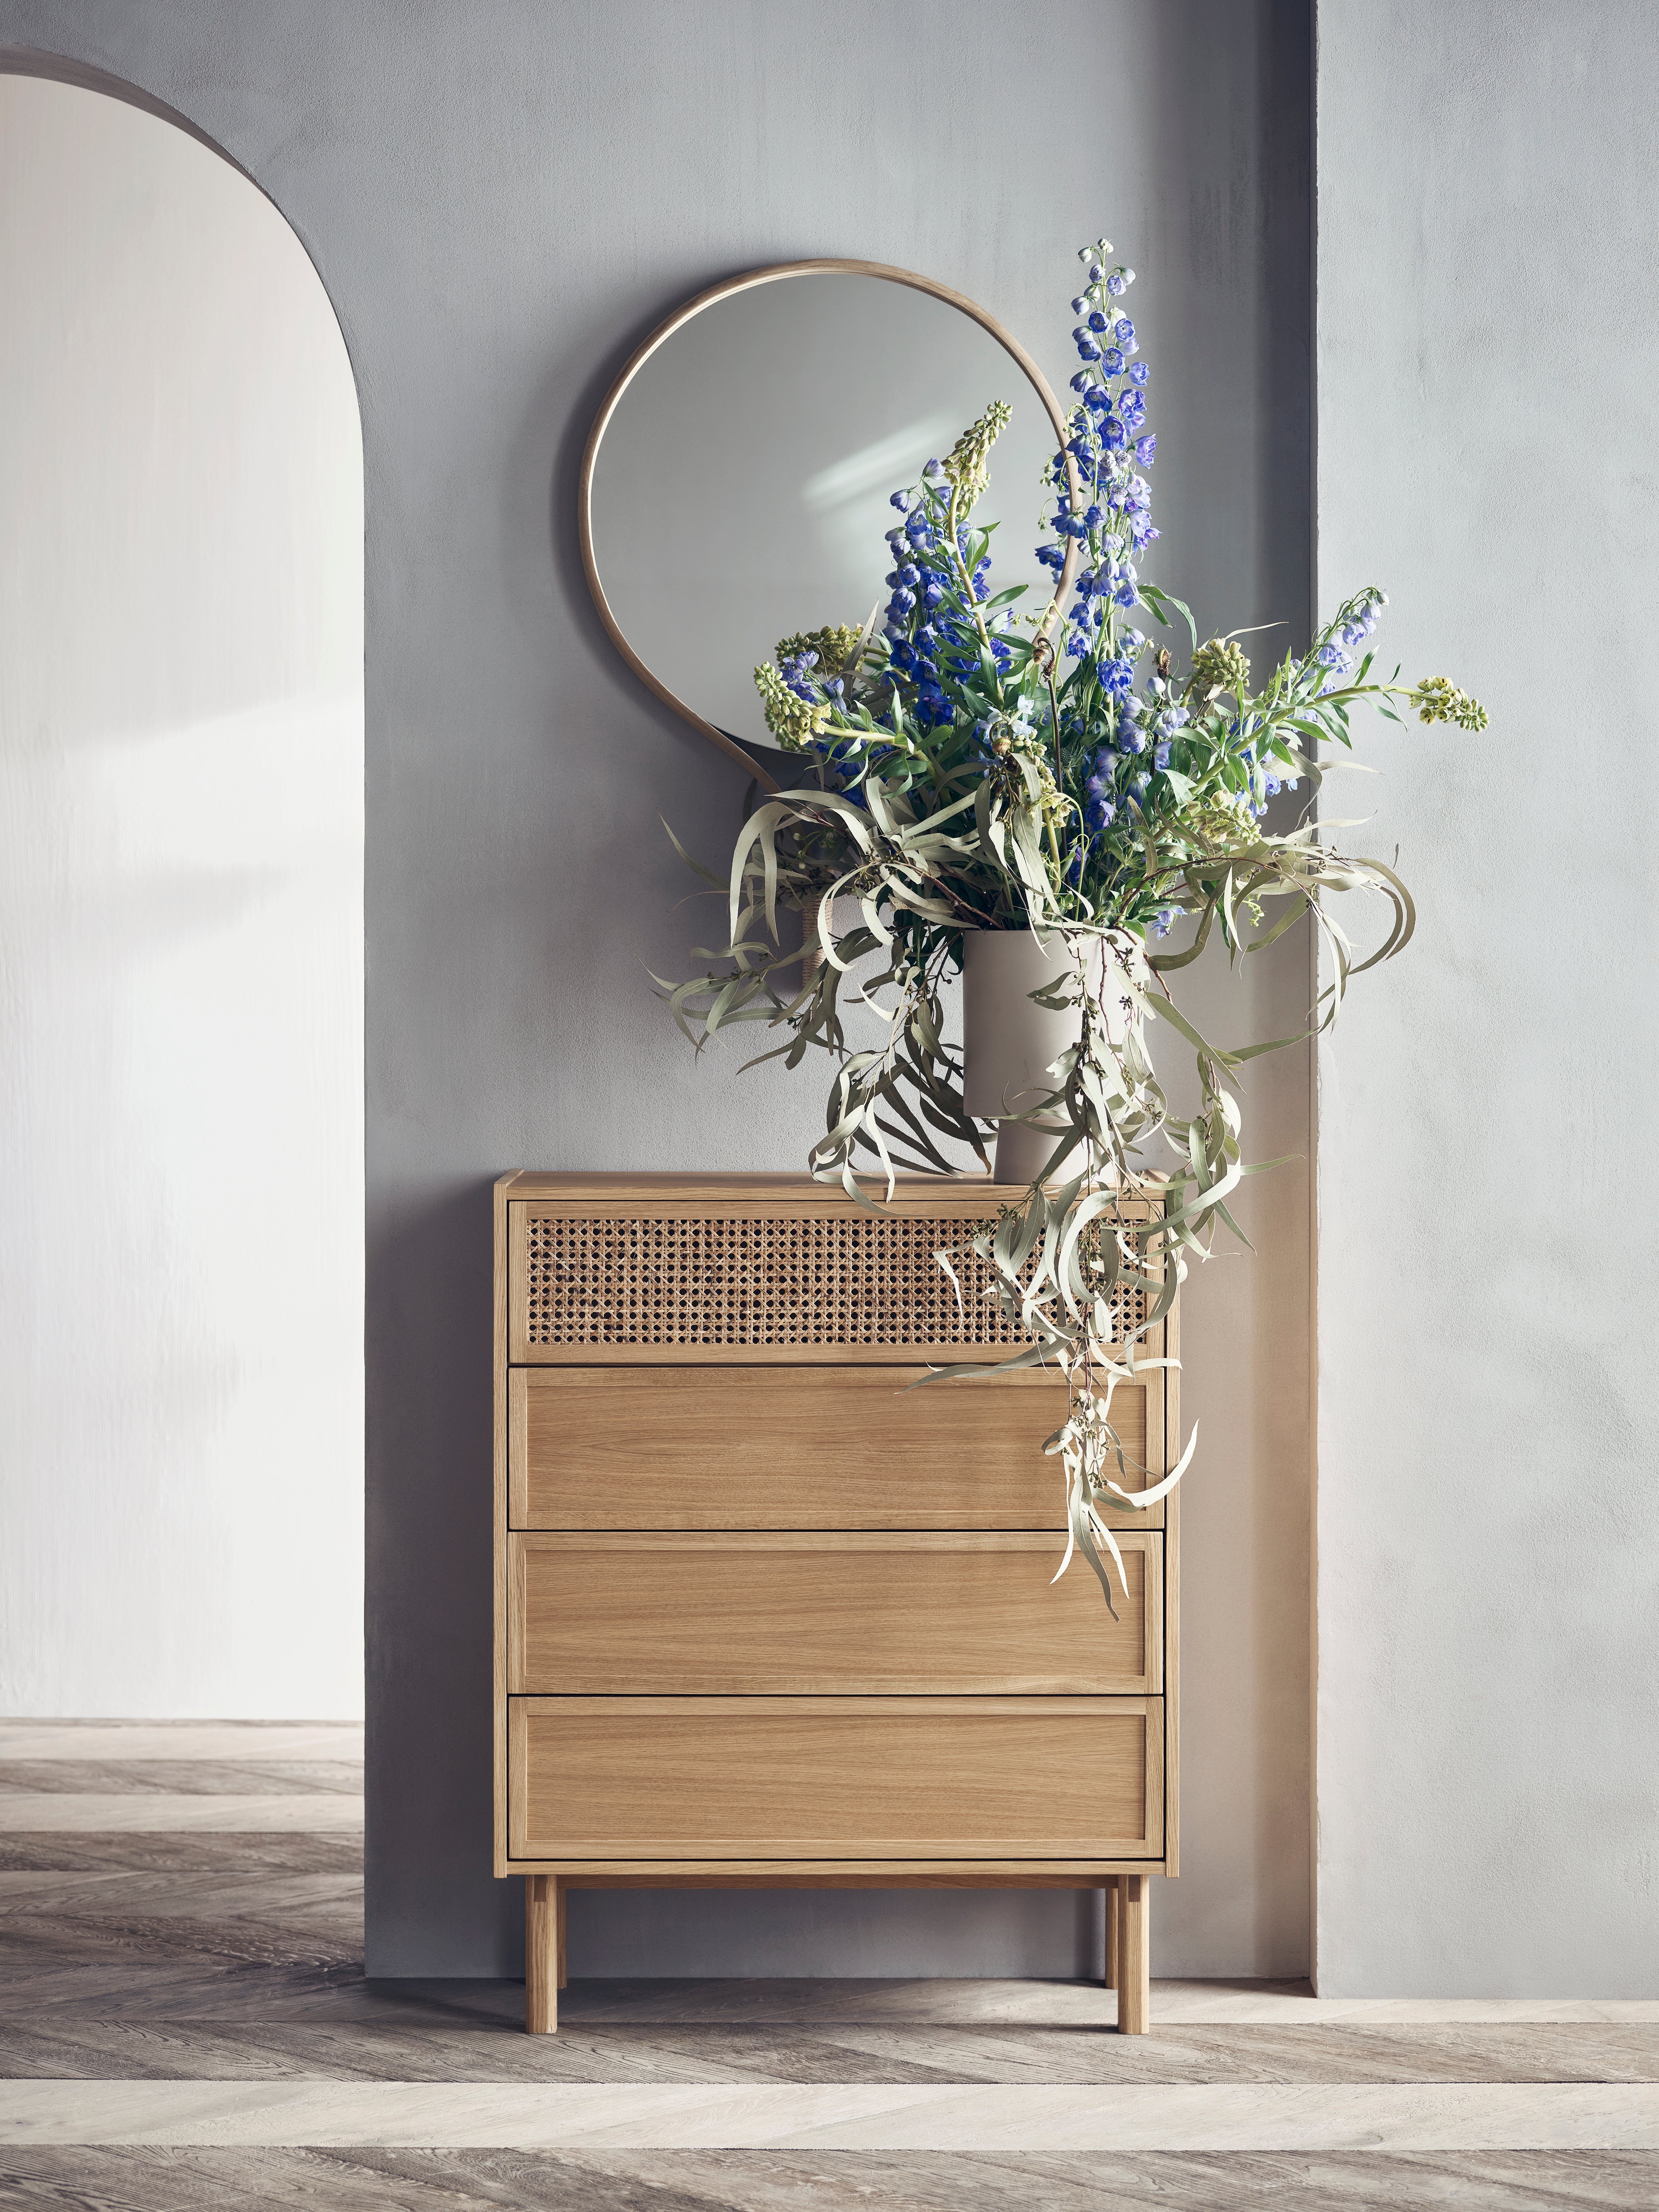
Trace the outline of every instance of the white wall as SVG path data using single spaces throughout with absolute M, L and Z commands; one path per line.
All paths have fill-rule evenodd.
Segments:
M 0 75 L 0 1709 L 14 1714 L 335 1716 L 362 1711 L 362 462 L 355 387 L 338 326 L 305 252 L 277 210 L 226 161 L 167 122 L 88 90 Z
M 1483 697 L 1492 724 L 1479 738 L 1413 726 L 1370 741 L 1385 779 L 1347 795 L 1374 817 L 1360 849 L 1400 859 L 1422 905 L 1417 943 L 1362 985 L 1320 1060 L 1317 1969 L 1326 1994 L 1653 1996 L 1659 1993 L 1659 1403 L 1654 1385 L 1659 1297 L 1650 1128 L 1659 1085 L 1659 737 L 1649 666 L 1659 562 L 1654 398 L 1659 341 L 1653 91 L 1659 78 L 1659 17 L 1647 0 L 1561 9 L 1531 0 L 1345 0 L 1321 9 L 1319 80 L 1319 562 L 1324 599 L 1375 580 L 1394 595 L 1381 641 L 1412 678 L 1443 672 Z

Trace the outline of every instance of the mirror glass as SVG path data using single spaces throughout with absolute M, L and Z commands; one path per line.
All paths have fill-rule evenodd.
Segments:
M 955 305 L 897 281 L 860 274 L 818 272 L 764 282 L 715 300 L 672 331 L 634 374 L 617 404 L 593 460 L 590 521 L 595 565 L 613 617 L 634 653 L 679 701 L 775 767 L 750 672 L 785 635 L 834 623 L 860 624 L 888 595 L 890 495 L 915 480 L 995 398 L 1014 410 L 993 454 L 989 489 L 975 511 L 980 524 L 994 521 L 992 589 L 1028 584 L 1017 611 L 1037 612 L 1054 583 L 1036 559 L 1042 470 L 1055 451 L 1055 434 L 1037 388 L 995 337 Z

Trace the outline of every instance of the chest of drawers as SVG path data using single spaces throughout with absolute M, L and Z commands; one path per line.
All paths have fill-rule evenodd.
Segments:
M 624 1887 L 1103 1887 L 1108 1892 L 1106 1977 L 1118 1986 L 1120 2026 L 1145 2031 L 1148 1877 L 1178 1870 L 1178 1495 L 1120 1519 L 1127 1587 L 1113 1616 L 1080 1562 L 1050 1587 L 1064 1541 L 1062 1474 L 1042 1443 L 1065 1417 L 1064 1383 L 1043 1372 L 907 1389 L 937 1364 L 994 1364 L 1020 1346 L 959 1258 L 962 1302 L 933 1255 L 1020 1193 L 976 1182 L 902 1181 L 891 1212 L 873 1215 L 805 1177 L 515 1174 L 495 1188 L 495 1872 L 526 1880 L 527 2026 L 555 2027 L 568 1889 Z M 1179 1452 L 1176 1370 L 1153 1367 L 1113 1401 L 1127 1450 L 1156 1481 Z M 1145 1358 L 1176 1353 L 1174 1314 L 1143 1345 Z

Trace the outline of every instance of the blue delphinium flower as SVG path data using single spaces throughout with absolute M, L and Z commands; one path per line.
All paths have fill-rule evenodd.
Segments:
M 1086 283 L 1073 307 L 1078 369 L 1071 380 L 1069 414 L 1042 477 L 1048 495 L 1039 562 L 1058 580 L 1068 557 L 1076 564 L 1057 641 L 1072 667 L 1047 695 L 1011 608 L 993 611 L 988 539 L 951 507 L 957 491 L 953 464 L 929 460 L 917 484 L 893 495 L 884 637 L 861 672 L 831 690 L 820 670 L 792 670 L 807 700 L 864 725 L 853 749 L 836 761 L 848 788 L 869 775 L 883 753 L 868 732 L 957 728 L 968 757 L 991 762 L 1008 750 L 1010 705 L 1019 704 L 1027 720 L 1015 722 L 1015 747 L 1051 763 L 1079 809 L 1057 819 L 1057 870 L 1097 910 L 1122 860 L 1108 833 L 1133 846 L 1140 837 L 1132 801 L 1150 811 L 1169 805 L 1167 787 L 1154 784 L 1176 757 L 1173 696 L 1158 682 L 1136 700 L 1137 666 L 1147 641 L 1127 620 L 1140 602 L 1136 561 L 1155 535 L 1145 470 L 1154 453 L 1135 326 L 1122 308 L 1133 271 L 1107 268 L 1103 250 L 1085 257 Z M 1018 674 L 1024 699 L 1000 691 L 995 670 Z M 999 713 L 981 712 L 986 685 L 1004 702 Z M 911 779 L 903 747 L 886 754 Z M 870 672 L 885 672 L 889 692 L 866 679 Z M 1057 727 L 1048 730 L 1049 696 L 1057 708 Z M 957 754 L 939 752 L 946 775 Z

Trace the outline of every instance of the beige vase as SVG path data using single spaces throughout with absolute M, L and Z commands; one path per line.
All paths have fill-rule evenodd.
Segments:
M 1047 1071 L 1061 1053 L 1079 1041 L 1082 1027 L 1080 1009 L 1050 1010 L 1034 1003 L 1030 995 L 1066 972 L 1073 958 L 1062 935 L 1025 930 L 963 932 L 964 1101 L 970 1115 L 999 1124 L 993 1165 L 998 1182 L 1028 1186 L 1042 1171 L 1065 1124 L 1055 1119 L 1026 1124 L 1006 1118 L 1036 1109 L 1057 1085 Z M 1127 1036 L 1133 1018 L 1113 984 L 1126 971 L 1139 983 L 1146 978 L 1144 957 L 1131 940 L 1091 940 L 1084 954 L 1103 1000 L 1108 1036 L 1115 1045 Z M 1060 1172 L 1074 1174 L 1082 1163 L 1073 1155 Z

